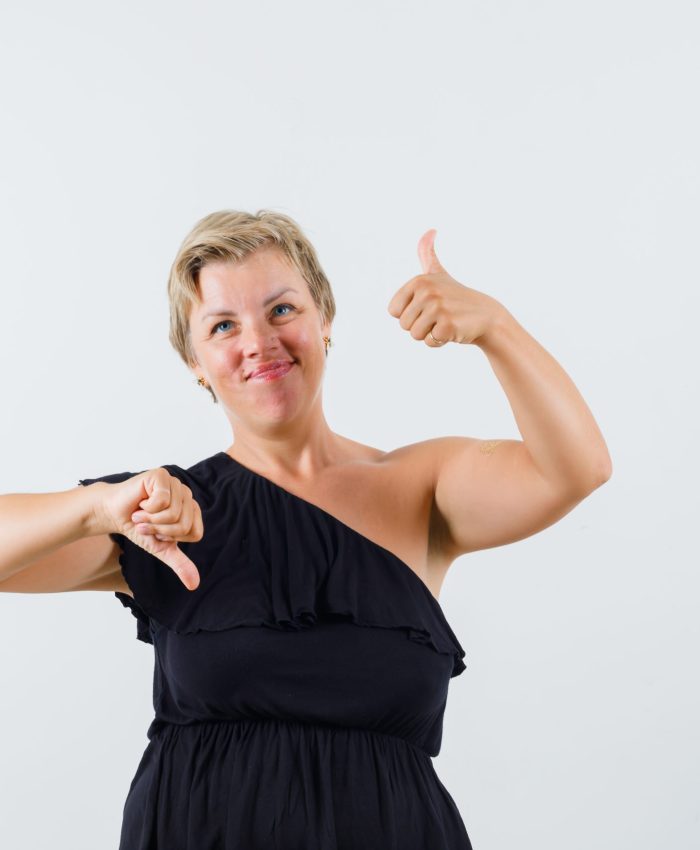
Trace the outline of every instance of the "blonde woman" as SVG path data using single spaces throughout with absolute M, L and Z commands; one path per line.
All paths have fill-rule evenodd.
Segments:
M 136 617 L 137 638 L 154 646 L 154 717 L 147 732 L 149 740 L 124 804 L 120 850 L 466 850 L 472 846 L 456 805 L 434 770 L 450 679 L 465 671 L 464 652 L 438 601 L 446 571 L 459 555 L 520 540 L 553 524 L 611 476 L 611 463 L 604 440 L 586 404 L 562 368 L 498 301 L 453 279 L 437 260 L 431 230 L 418 243 L 423 271 L 396 291 L 387 308 L 403 330 L 429 347 L 476 344 L 486 354 L 513 410 L 523 441 L 441 436 L 386 452 L 332 432 L 323 416 L 322 387 L 335 313 L 333 293 L 311 244 L 291 217 L 265 210 L 253 214 L 226 210 L 203 217 L 186 237 L 173 263 L 168 286 L 171 315 L 170 340 L 200 386 L 220 405 L 232 428 L 233 444 L 185 469 L 175 464 L 87 479 L 68 492 L 1 495 L 0 589 L 6 592 L 111 591 Z

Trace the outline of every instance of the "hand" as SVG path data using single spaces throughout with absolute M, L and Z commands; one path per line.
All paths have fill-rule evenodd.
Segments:
M 388 306 L 388 312 L 399 320 L 399 324 L 417 340 L 424 340 L 429 347 L 438 347 L 447 342 L 470 343 L 479 345 L 499 315 L 505 312 L 505 308 L 495 299 L 485 294 L 469 288 L 452 278 L 438 260 L 434 247 L 436 229 L 431 229 L 422 236 L 418 244 L 418 252 L 424 273 L 411 279 L 394 294 Z
M 200 507 L 193 497 L 190 488 L 163 468 L 159 467 L 139 474 L 106 488 L 103 498 L 102 509 L 108 520 L 108 526 L 160 560 L 172 569 L 190 591 L 199 587 L 200 577 L 195 564 L 178 548 L 177 542 L 197 542 L 203 538 L 203 523 Z

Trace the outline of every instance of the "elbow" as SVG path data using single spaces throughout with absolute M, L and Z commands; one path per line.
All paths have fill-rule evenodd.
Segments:
M 599 486 L 603 484 L 611 478 L 612 474 L 612 463 L 611 459 L 608 454 L 600 466 L 599 473 Z
M 612 474 L 612 465 L 609 458 L 590 470 L 587 476 L 579 478 L 574 484 L 571 484 L 571 489 L 575 497 L 579 500 L 585 498 L 596 490 L 609 480 Z
M 587 489 L 587 493 L 591 493 L 607 482 L 612 475 L 612 464 L 609 457 L 596 468 L 596 473 L 593 477 Z

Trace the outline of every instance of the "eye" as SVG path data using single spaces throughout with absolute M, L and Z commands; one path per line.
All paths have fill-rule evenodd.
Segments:
M 274 309 L 276 309 L 280 307 L 288 307 L 292 310 L 296 310 L 295 309 L 292 305 L 288 304 L 278 304 L 280 305 L 276 305 Z
M 217 329 L 223 325 L 231 322 L 231 320 L 222 320 L 213 326 L 211 330 L 212 334 L 216 335 Z M 279 304 L 274 307 L 273 310 L 286 307 L 293 311 L 297 310 L 294 306 L 287 303 Z M 282 316 L 287 314 L 277 314 L 278 316 Z

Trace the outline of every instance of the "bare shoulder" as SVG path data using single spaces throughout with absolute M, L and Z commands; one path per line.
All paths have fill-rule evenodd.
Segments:
M 447 452 L 459 441 L 467 441 L 471 442 L 471 438 L 457 437 L 436 437 L 400 446 L 386 451 L 381 449 L 344 438 L 349 452 L 353 452 L 355 459 L 392 467 L 394 468 L 403 467 L 415 469 L 416 465 L 422 468 L 426 466 L 430 467 L 440 456 Z
M 386 451 L 346 439 L 349 463 L 341 465 L 342 479 L 347 483 L 352 483 L 354 477 L 365 479 L 368 484 L 375 482 L 379 486 L 384 484 L 398 495 L 402 493 L 420 501 L 433 492 L 438 467 L 441 458 L 449 449 L 441 443 L 441 437 L 404 445 Z
M 459 436 L 440 436 L 401 446 L 384 453 L 378 462 L 396 469 L 401 476 L 406 476 L 419 486 L 434 494 L 441 468 L 458 455 L 463 455 L 468 452 L 479 452 L 483 454 L 491 454 L 502 440 L 484 440 L 476 438 Z
M 385 460 L 397 466 L 396 481 L 405 488 L 423 491 L 428 508 L 427 521 L 427 569 L 437 586 L 441 585 L 451 564 L 461 555 L 482 547 L 465 545 L 462 540 L 455 540 L 455 504 L 459 505 L 458 510 L 469 518 L 464 521 L 472 528 L 483 518 L 468 509 L 482 498 L 484 478 L 489 476 L 494 453 L 512 452 L 515 441 L 449 435 L 431 438 L 400 447 L 387 454 Z M 449 497 L 444 496 L 449 486 Z
M 405 522 L 402 534 L 404 538 L 417 537 L 415 551 L 423 551 L 423 557 L 414 561 L 423 564 L 415 569 L 422 576 L 437 598 L 448 569 L 457 555 L 453 547 L 448 525 L 436 503 L 435 494 L 440 468 L 457 452 L 483 441 L 471 438 L 453 437 L 436 437 L 397 447 L 375 458 L 376 467 L 383 470 L 382 477 L 387 481 L 397 507 L 403 505 L 401 513 Z
M 489 439 L 449 436 L 427 441 L 423 449 L 431 460 L 425 462 L 431 470 L 436 522 L 443 531 L 441 544 L 452 559 L 471 552 L 509 544 L 524 539 L 549 527 L 568 513 L 595 488 L 573 488 L 548 479 L 539 471 L 524 441 L 514 439 Z
M 454 455 L 455 452 L 460 452 L 470 449 L 488 453 L 494 450 L 495 446 L 505 440 L 486 440 L 474 437 L 451 436 L 434 437 L 399 447 L 388 453 L 408 462 L 412 461 L 435 469 L 440 463 Z

